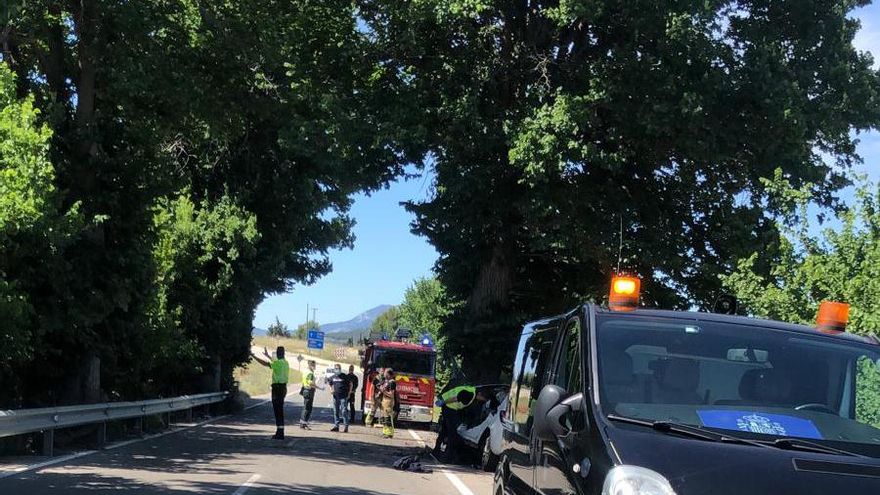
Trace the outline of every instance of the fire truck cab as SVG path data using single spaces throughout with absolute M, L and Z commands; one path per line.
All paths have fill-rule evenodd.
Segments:
M 433 347 L 411 343 L 383 340 L 367 343 L 362 362 L 364 384 L 361 388 L 361 406 L 362 418 L 371 407 L 374 394 L 374 381 L 382 369 L 391 368 L 395 371 L 399 401 L 399 413 L 397 420 L 416 423 L 431 423 L 433 419 L 433 404 L 435 396 L 435 367 L 436 353 Z

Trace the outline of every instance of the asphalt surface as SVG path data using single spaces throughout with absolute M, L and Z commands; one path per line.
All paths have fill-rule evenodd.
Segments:
M 200 494 L 260 495 L 281 494 L 351 495 L 366 494 L 432 495 L 436 494 L 479 495 L 491 493 L 492 475 L 468 468 L 438 465 L 429 455 L 424 460 L 431 474 L 396 471 L 391 466 L 394 460 L 404 455 L 423 451 L 425 444 L 433 445 L 434 433 L 398 427 L 395 439 L 381 439 L 381 429 L 354 425 L 347 434 L 330 432 L 333 412 L 326 407 L 329 402 L 329 391 L 318 391 L 312 419 L 312 430 L 302 430 L 296 424 L 300 416 L 302 400 L 296 383 L 292 387 L 285 409 L 288 439 L 281 441 L 269 439 L 275 430 L 270 404 L 255 398 L 251 404 L 256 406 L 240 414 L 223 418 L 208 424 L 94 453 L 0 479 L 0 495 L 56 495 L 105 493 L 185 495 Z

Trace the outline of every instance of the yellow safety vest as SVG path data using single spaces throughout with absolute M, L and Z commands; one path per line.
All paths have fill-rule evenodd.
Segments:
M 464 385 L 449 390 L 442 394 L 441 398 L 449 409 L 454 410 L 460 410 L 465 408 L 471 404 L 475 398 L 476 394 L 476 387 Z M 471 400 L 466 404 L 457 401 L 457 395 L 463 391 L 469 391 L 472 395 Z M 449 402 L 455 399 L 455 402 Z
M 304 375 L 303 382 L 303 387 L 308 389 L 315 388 L 315 376 L 313 371 L 309 371 Z
M 284 359 L 278 359 L 271 362 L 272 378 L 272 384 L 287 384 L 289 379 L 289 363 Z

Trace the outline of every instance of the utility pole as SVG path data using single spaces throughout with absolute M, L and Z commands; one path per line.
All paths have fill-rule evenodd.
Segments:
M 309 326 L 309 304 L 307 303 L 306 319 L 305 324 L 306 329 L 308 330 Z
M 312 321 L 316 326 L 316 312 L 318 308 L 314 308 L 313 306 L 312 311 Z

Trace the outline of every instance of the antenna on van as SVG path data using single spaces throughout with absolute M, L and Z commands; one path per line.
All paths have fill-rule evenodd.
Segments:
M 620 269 L 622 257 L 623 237 L 623 225 L 622 212 L 619 215 L 619 247 L 618 254 L 617 267 L 616 274 L 620 274 Z

